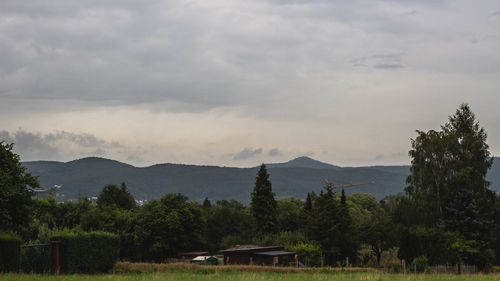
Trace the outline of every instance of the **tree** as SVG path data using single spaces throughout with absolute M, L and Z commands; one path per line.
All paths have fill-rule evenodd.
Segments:
M 2 140 L 0 143 L 0 230 L 7 231 L 19 232 L 30 223 L 30 214 L 32 203 L 32 193 L 27 187 L 40 187 L 37 178 L 26 172 L 26 168 L 21 165 L 19 156 L 12 151 L 14 144 L 5 144 Z
M 210 208 L 212 206 L 210 200 L 209 201 L 208 197 L 206 197 L 203 202 L 202 206 L 205 208 Z
M 493 161 L 488 150 L 489 148 L 486 142 L 486 132 L 475 119 L 474 115 L 467 104 L 462 104 L 453 116 L 449 116 L 449 122 L 442 126 L 440 131 L 432 131 L 427 132 L 417 131 L 418 137 L 412 141 L 412 148 L 408 154 L 412 159 L 410 173 L 407 179 L 408 185 L 406 189 L 408 196 L 418 204 L 418 208 L 426 211 L 421 214 L 428 214 L 420 218 L 422 223 L 430 226 L 439 224 L 444 217 L 444 213 L 452 198 L 456 197 L 456 193 L 466 189 L 472 196 L 482 200 L 493 197 L 488 188 L 490 183 L 486 180 L 486 175 Z M 490 202 L 495 200 L 486 200 Z
M 339 202 L 335 199 L 335 195 L 331 188 L 326 187 L 326 192 L 321 191 L 320 195 L 314 200 L 313 206 L 308 227 L 308 237 L 316 241 L 321 245 L 325 258 L 326 264 L 333 265 L 338 261 L 342 260 L 346 257 L 342 255 L 340 246 L 343 241 L 341 241 L 341 231 L 338 218 L 339 212 Z
M 120 188 L 115 185 L 108 185 L 103 188 L 99 194 L 97 201 L 97 206 L 101 208 L 105 206 L 115 208 L 130 210 L 136 207 L 135 199 L 127 190 L 125 183 L 122 183 Z
M 203 233 L 206 228 L 206 221 L 202 214 L 202 208 L 196 203 L 187 202 L 187 197 L 181 194 L 167 194 L 158 201 L 154 200 L 150 201 L 146 204 L 138 211 L 134 229 L 134 237 L 137 248 L 136 253 L 139 259 L 149 261 L 164 262 L 167 258 L 177 256 L 179 252 L 188 251 L 199 250 L 204 243 L 204 237 Z
M 262 164 L 256 177 L 254 190 L 251 194 L 251 206 L 252 214 L 255 220 L 257 232 L 266 233 L 273 233 L 277 231 L 277 203 L 273 196 L 275 195 L 272 191 L 272 185 L 269 179 L 269 175 L 264 164 Z
M 445 125 L 441 126 L 441 131 L 432 130 L 427 132 L 417 131 L 418 137 L 411 142 L 412 148 L 409 152 L 411 159 L 410 174 L 407 179 L 406 193 L 414 210 L 413 215 L 413 224 L 420 225 L 414 233 L 424 254 L 430 260 L 441 260 L 440 253 L 434 244 L 426 248 L 424 241 L 430 237 L 444 237 L 452 233 L 458 233 L 467 244 L 456 242 L 454 251 L 460 253 L 466 248 L 457 246 L 476 244 L 481 254 L 475 257 L 477 265 L 484 265 L 488 259 L 485 253 L 490 254 L 493 241 L 492 234 L 494 230 L 495 208 L 495 195 L 488 187 L 490 183 L 486 179 L 486 175 L 493 162 L 486 140 L 487 136 L 485 130 L 479 126 L 474 114 L 467 104 L 461 104 Z M 431 254 L 424 251 L 432 251 L 436 254 Z M 426 232 L 433 234 L 427 236 Z M 411 228 L 408 233 L 412 234 Z M 405 247 L 401 246 L 400 251 Z
M 228 248 L 238 244 L 246 243 L 252 235 L 249 230 L 252 228 L 252 216 L 249 210 L 243 206 L 243 204 L 235 200 L 228 201 L 226 200 L 221 200 L 216 202 L 216 204 L 210 208 L 204 208 L 207 224 L 207 235 L 206 233 L 208 250 L 215 252 L 221 248 Z M 230 243 L 228 245 L 223 243 Z
M 289 198 L 283 198 L 277 200 L 277 219 L 278 227 L 280 231 L 296 231 L 300 229 L 305 221 L 302 215 L 304 207 L 304 201 L 291 197 Z

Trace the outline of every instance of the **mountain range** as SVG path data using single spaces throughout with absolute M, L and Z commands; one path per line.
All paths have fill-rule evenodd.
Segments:
M 22 162 L 31 174 L 37 176 L 42 187 L 49 188 L 55 185 L 61 185 L 57 198 L 62 201 L 75 199 L 81 196 L 92 197 L 97 196 L 105 185 L 126 183 L 128 189 L 136 199 L 158 199 L 168 193 L 181 193 L 187 196 L 191 200 L 200 202 L 206 197 L 213 201 L 224 199 L 235 199 L 246 204 L 250 201 L 250 194 L 253 190 L 255 177 L 259 167 L 243 168 L 173 164 L 168 163 L 154 165 L 147 167 L 137 167 L 117 161 L 103 158 L 91 157 L 67 162 L 45 161 L 38 161 Z M 277 198 L 292 197 L 304 199 L 309 191 L 319 192 L 325 185 L 324 179 L 328 179 L 333 184 L 359 183 L 371 181 L 376 183 L 346 188 L 346 193 L 351 194 L 356 192 L 373 194 L 379 200 L 388 195 L 403 192 L 410 165 L 390 166 L 342 167 L 318 161 L 308 157 L 300 157 L 287 162 L 266 164 L 275 194 Z M 494 158 L 494 163 L 488 174 L 488 180 L 492 182 L 490 189 L 500 192 L 500 159 Z

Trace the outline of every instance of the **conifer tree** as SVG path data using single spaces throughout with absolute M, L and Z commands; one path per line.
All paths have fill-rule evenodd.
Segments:
M 266 166 L 262 163 L 255 180 L 255 186 L 253 191 L 251 194 L 251 208 L 252 214 L 255 220 L 257 232 L 266 233 L 273 233 L 277 231 L 277 203 L 273 196 L 275 195 L 272 191 L 272 185 L 269 179 L 269 175 L 267 171 Z
M 207 198 L 209 197 L 206 197 L 203 202 L 202 206 L 205 208 L 210 208 L 212 206 L 211 203 L 211 201 Z

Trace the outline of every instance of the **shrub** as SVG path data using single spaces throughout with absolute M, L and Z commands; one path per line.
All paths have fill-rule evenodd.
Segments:
M 385 265 L 385 266 L 389 272 L 398 273 L 400 272 L 401 268 L 401 264 L 399 260 L 395 259 L 395 260 L 388 261 Z
M 421 273 L 425 271 L 426 267 L 428 264 L 428 260 L 426 256 L 422 255 L 417 257 L 413 260 L 413 264 L 414 264 L 417 271 L 417 272 Z
M 21 240 L 16 236 L 5 234 L 0 234 L 0 272 L 19 271 L 20 252 L 20 248 Z
M 290 245 L 286 247 L 286 250 L 296 252 L 298 256 L 299 261 L 303 262 L 307 267 L 316 266 L 320 266 L 321 264 L 322 251 L 320 246 L 316 244 L 308 243 L 301 243 L 294 245 Z
M 119 256 L 120 240 L 119 236 L 114 234 L 100 231 L 92 232 L 81 232 L 63 231 L 51 237 L 51 241 L 60 241 L 60 250 L 61 272 L 68 273 L 85 273 L 106 272 L 113 268 Z

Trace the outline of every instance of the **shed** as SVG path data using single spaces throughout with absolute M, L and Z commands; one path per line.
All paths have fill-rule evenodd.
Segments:
M 197 251 L 195 252 L 183 252 L 179 253 L 179 256 L 184 260 L 189 261 L 199 256 L 206 256 L 210 253 L 206 251 Z
M 284 247 L 282 246 L 268 246 L 262 247 L 253 245 L 249 245 L 225 250 L 218 251 L 224 255 L 224 264 L 227 265 L 231 264 L 250 265 L 254 264 L 259 265 L 288 265 L 288 262 L 293 260 L 294 252 L 287 252 L 283 251 Z
M 295 260 L 294 259 L 295 252 L 277 251 L 269 251 L 267 252 L 260 252 L 254 253 L 254 264 L 257 265 L 279 265 L 284 266 L 289 265 L 290 262 Z
M 218 260 L 216 257 L 212 256 L 198 256 L 194 258 L 190 261 L 190 262 L 194 264 L 205 265 L 218 265 Z

